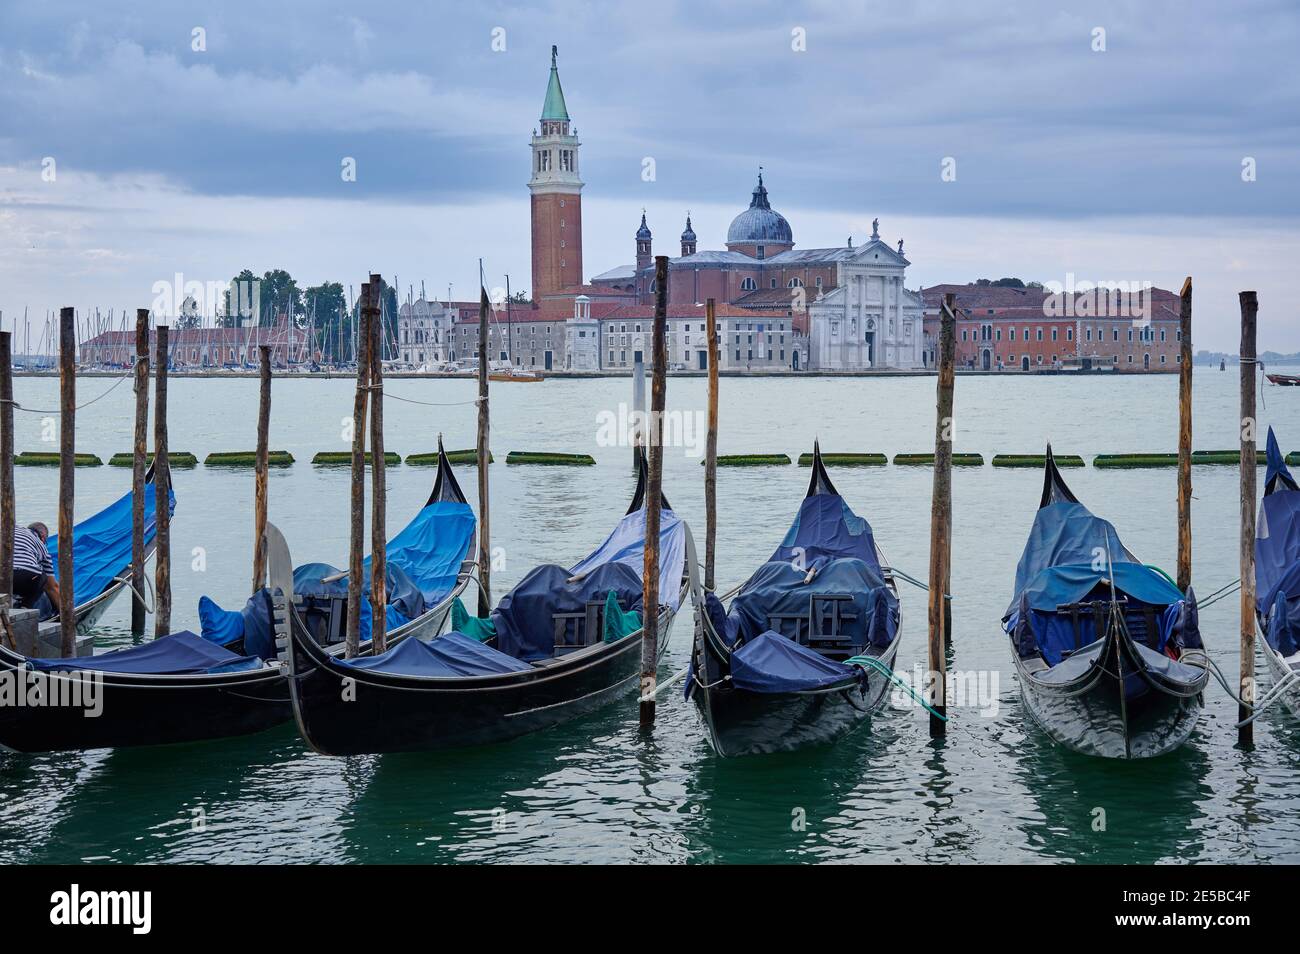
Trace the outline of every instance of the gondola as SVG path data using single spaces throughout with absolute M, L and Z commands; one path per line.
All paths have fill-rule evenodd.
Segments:
M 885 703 L 900 639 L 900 610 L 895 578 L 880 553 L 868 521 L 856 515 L 832 485 L 815 444 L 809 488 L 796 518 L 779 546 L 738 591 L 727 608 L 716 595 L 695 584 L 695 638 L 685 694 L 696 702 L 715 752 L 723 756 L 778 752 L 829 742 L 855 728 Z
M 1272 384 L 1283 386 L 1300 386 L 1300 376 L 1273 373 L 1269 373 L 1265 376 Z
M 1109 758 L 1142 758 L 1160 755 L 1181 746 L 1195 728 L 1203 702 L 1202 694 L 1209 677 L 1208 660 L 1200 637 L 1196 599 L 1190 587 L 1185 595 L 1163 572 L 1143 564 L 1126 549 L 1113 526 L 1079 503 L 1062 478 L 1048 446 L 1041 502 L 1016 572 L 1015 595 L 1002 620 L 1015 661 L 1023 702 L 1033 718 L 1053 740 L 1080 753 Z
M 74 610 L 77 635 L 84 636 L 94 627 L 121 593 L 130 587 L 132 564 L 132 492 L 128 493 L 73 528 Z M 154 469 L 151 464 L 145 474 L 144 538 L 146 562 L 154 552 L 156 531 L 155 518 Z M 59 618 L 56 608 L 44 593 L 34 606 L 43 622 Z M 47 544 L 57 578 L 58 558 L 58 537 L 53 534 Z M 169 512 L 175 512 L 175 492 L 169 492 Z
M 206 637 L 184 630 L 135 646 L 77 659 L 32 659 L 0 647 L 0 689 L 22 687 L 25 700 L 32 697 L 26 687 L 36 686 L 44 698 L 63 700 L 63 705 L 0 705 L 0 746 L 24 752 L 76 750 L 186 742 L 251 734 L 288 721 L 292 714 L 286 677 L 281 661 L 284 649 L 273 629 L 276 612 L 268 589 L 253 596 L 242 613 L 225 613 L 209 605 L 207 622 L 218 627 Z M 409 601 L 424 597 L 420 613 L 389 630 L 390 643 L 439 631 L 454 602 L 472 580 L 475 520 L 439 444 L 439 465 L 432 495 L 418 514 L 387 546 L 390 586 L 429 590 L 404 595 Z M 342 654 L 347 586 L 339 598 L 336 579 L 322 579 L 324 564 L 312 564 L 297 571 L 315 587 L 303 614 L 328 646 L 327 652 Z M 389 603 L 389 620 L 394 620 L 394 603 Z
M 328 654 L 313 638 L 296 595 L 291 597 L 284 626 L 291 642 L 290 679 L 294 715 L 303 738 L 320 754 L 344 755 L 458 748 L 504 741 L 572 720 L 637 687 L 641 654 L 640 624 L 645 526 L 646 467 L 642 459 L 636 493 L 626 515 L 597 549 L 569 569 L 552 564 L 537 567 L 501 599 L 489 618 L 453 616 L 453 631 L 432 639 L 410 640 L 378 657 L 344 660 Z M 661 518 L 659 654 L 662 659 L 675 612 L 686 595 L 684 567 L 688 529 L 664 499 Z M 289 565 L 288 544 L 268 525 L 268 554 L 272 583 L 289 596 L 295 583 L 282 568 Z
M 1293 715 L 1300 716 L 1300 489 L 1288 468 L 1271 427 L 1267 435 L 1265 494 L 1260 507 L 1255 544 L 1257 639 L 1272 676 L 1271 693 L 1280 691 L 1282 700 Z

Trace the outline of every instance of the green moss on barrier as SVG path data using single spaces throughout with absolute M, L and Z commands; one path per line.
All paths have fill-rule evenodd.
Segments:
M 731 466 L 735 467 L 756 466 L 789 466 L 792 462 L 790 457 L 785 454 L 749 454 L 747 455 L 719 455 L 717 459 L 718 466 Z M 705 461 L 701 461 L 702 466 Z
M 822 453 L 822 462 L 828 466 L 882 466 L 888 463 L 887 455 L 879 453 Z M 813 456 L 810 452 L 799 455 L 798 466 L 812 466 Z
M 1045 466 L 1045 455 L 1022 455 L 1000 454 L 994 456 L 992 460 L 992 466 L 1010 468 L 1041 468 Z M 1054 459 L 1058 467 L 1064 468 L 1073 467 L 1084 467 L 1085 463 L 1082 457 L 1075 455 L 1055 455 Z
M 319 452 L 312 458 L 312 464 L 320 466 L 350 466 L 352 461 L 352 455 L 350 451 L 341 452 Z M 385 452 L 384 457 L 387 466 L 393 466 L 400 465 L 401 461 L 400 455 L 394 452 Z M 371 452 L 364 452 L 364 461 L 366 466 L 370 466 L 373 458 Z
M 210 453 L 204 460 L 204 466 L 209 467 L 256 467 L 256 452 L 252 451 L 242 452 L 220 452 Z M 268 456 L 268 467 L 285 467 L 290 466 L 295 462 L 293 457 L 288 451 L 269 451 Z
M 1208 465 L 1240 465 L 1240 449 L 1235 450 L 1225 450 L 1193 451 L 1192 458 L 1193 464 Z M 1266 465 L 1266 451 L 1258 449 L 1256 458 L 1259 465 Z
M 464 450 L 444 451 L 450 464 L 462 464 L 477 465 L 477 451 L 473 449 Z M 437 452 L 408 455 L 405 460 L 407 465 L 428 466 L 436 466 L 438 459 Z M 494 463 L 494 456 L 489 452 L 489 463 Z
M 896 454 L 892 463 L 901 466 L 933 466 L 935 455 L 931 453 L 917 453 L 913 454 Z M 985 462 L 982 454 L 974 453 L 954 453 L 952 457 L 952 466 L 983 466 Z
M 15 456 L 14 463 L 18 466 L 41 466 L 58 467 L 60 463 L 60 454 L 48 452 L 21 452 Z M 103 460 L 96 455 L 85 453 L 76 453 L 74 457 L 74 466 L 82 467 L 103 466 Z
M 169 452 L 168 457 L 169 465 L 172 469 L 183 468 L 192 468 L 198 466 L 198 459 L 194 454 L 187 452 Z M 134 459 L 133 453 L 124 452 L 112 455 L 108 463 L 110 466 L 125 467 L 133 467 Z M 147 453 L 146 458 L 146 464 L 153 463 L 154 453 Z
M 1286 463 L 1289 465 L 1300 465 L 1300 451 L 1292 451 L 1286 458 Z
M 1161 454 L 1149 453 L 1147 454 L 1102 454 L 1095 457 L 1093 463 L 1094 467 L 1105 469 L 1128 469 L 1170 467 L 1177 466 L 1178 454 Z
M 595 460 L 591 455 L 583 454 L 575 454 L 513 451 L 508 453 L 506 460 L 506 464 L 524 464 L 558 466 L 591 466 L 595 464 Z

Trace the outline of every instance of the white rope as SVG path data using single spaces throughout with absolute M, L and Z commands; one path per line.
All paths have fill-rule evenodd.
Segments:
M 652 701 L 660 694 L 683 679 L 689 671 L 691 667 L 685 667 L 664 682 L 658 683 L 656 687 L 650 694 L 640 696 L 639 701 L 643 703 Z

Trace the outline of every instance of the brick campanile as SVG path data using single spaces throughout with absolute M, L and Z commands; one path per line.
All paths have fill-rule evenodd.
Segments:
M 571 286 L 583 284 L 581 194 L 583 183 L 579 177 L 579 143 L 575 129 L 571 133 L 570 122 L 556 66 L 557 48 L 553 45 L 551 68 L 546 96 L 540 120 L 540 133 L 532 136 L 532 172 L 529 187 L 531 193 L 532 299 L 536 302 L 544 295 Z

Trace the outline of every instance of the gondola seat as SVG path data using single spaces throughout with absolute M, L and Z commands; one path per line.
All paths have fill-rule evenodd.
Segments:
M 429 640 L 407 639 L 382 654 L 375 656 L 361 656 L 346 660 L 338 660 L 341 665 L 359 670 L 380 672 L 391 675 L 402 675 L 422 677 L 467 677 L 526 672 L 533 667 L 461 633 L 451 632 Z

